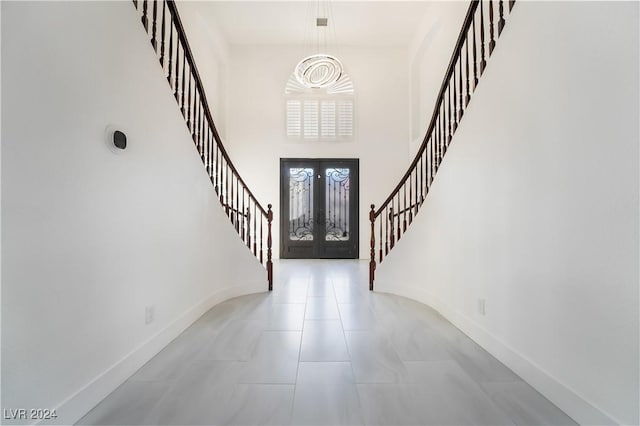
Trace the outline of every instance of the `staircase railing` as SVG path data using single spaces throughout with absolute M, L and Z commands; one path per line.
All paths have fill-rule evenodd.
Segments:
M 226 152 L 213 120 L 200 75 L 197 69 L 175 2 L 171 0 L 133 0 L 133 4 L 141 14 L 141 21 L 147 34 L 188 128 L 198 152 L 226 214 L 239 235 L 248 248 L 266 269 L 269 290 L 273 289 L 272 236 L 271 228 L 273 219 L 272 204 L 267 205 L 267 210 L 261 205 L 241 177 Z
M 369 278 L 370 290 L 373 290 L 376 266 L 376 251 L 380 264 L 402 237 L 422 206 L 449 145 L 483 73 L 505 25 L 505 0 L 472 0 L 470 4 L 440 89 L 426 134 L 416 156 L 397 186 L 377 210 L 372 203 L 369 215 L 371 227 Z M 507 16 L 515 5 L 515 0 L 509 0 Z

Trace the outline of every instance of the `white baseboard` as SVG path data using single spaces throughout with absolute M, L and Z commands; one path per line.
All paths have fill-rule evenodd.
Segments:
M 65 425 L 70 425 L 77 422 L 101 401 L 118 387 L 173 340 L 188 327 L 212 307 L 226 300 L 236 297 L 265 291 L 265 284 L 261 283 L 257 285 L 252 285 L 229 287 L 215 292 L 205 299 L 190 308 L 164 328 L 145 341 L 123 358 L 87 384 L 56 407 L 58 417 L 55 421 L 47 420 L 46 424 Z
M 424 290 L 417 286 L 390 286 L 381 282 L 376 284 L 376 291 L 394 294 L 412 299 L 428 305 L 437 311 L 455 326 L 504 364 L 578 423 L 582 425 L 602 425 L 623 424 L 613 416 L 600 409 L 569 387 L 565 385 L 534 362 L 499 339 L 475 321 L 453 308 L 430 292 Z

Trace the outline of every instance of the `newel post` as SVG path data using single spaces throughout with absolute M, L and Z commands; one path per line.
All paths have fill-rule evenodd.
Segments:
M 267 261 L 266 265 L 268 278 L 269 291 L 272 291 L 273 287 L 273 274 L 272 251 L 272 220 L 273 218 L 272 205 L 268 203 L 267 221 L 268 225 L 267 240 Z
M 369 218 L 371 223 L 371 229 L 370 252 L 369 277 L 369 287 L 370 291 L 373 291 L 373 285 L 375 273 L 376 266 L 375 257 L 375 234 L 374 230 L 376 213 L 375 215 L 375 206 L 373 203 L 369 214 Z

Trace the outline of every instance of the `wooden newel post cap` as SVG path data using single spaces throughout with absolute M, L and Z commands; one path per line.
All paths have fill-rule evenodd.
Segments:
M 371 221 L 374 221 L 375 219 L 375 205 L 373 204 L 371 204 L 370 218 Z

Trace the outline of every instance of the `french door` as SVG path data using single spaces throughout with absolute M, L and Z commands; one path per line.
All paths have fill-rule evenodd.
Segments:
M 358 258 L 358 159 L 281 159 L 280 258 Z

